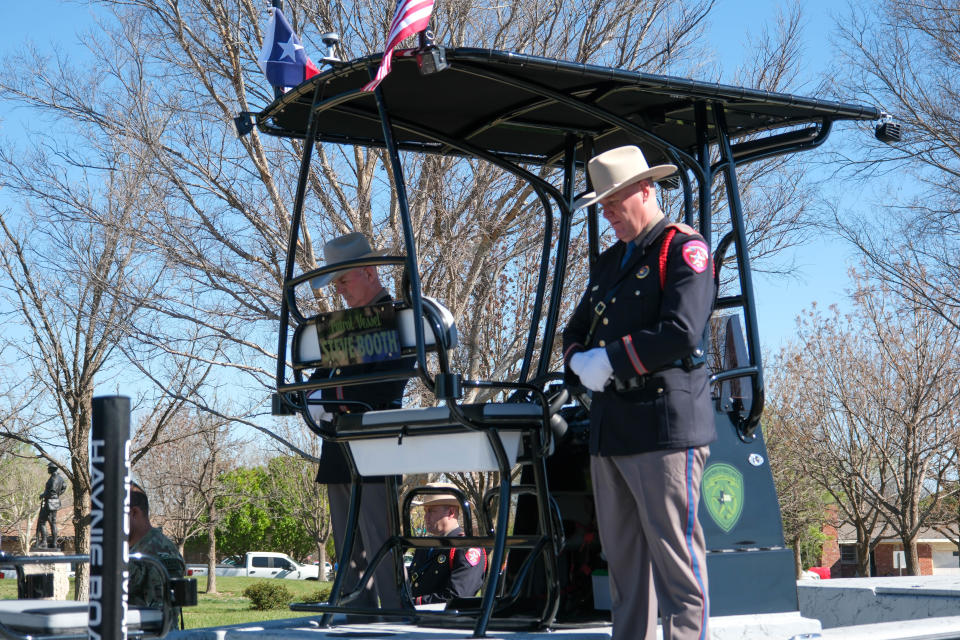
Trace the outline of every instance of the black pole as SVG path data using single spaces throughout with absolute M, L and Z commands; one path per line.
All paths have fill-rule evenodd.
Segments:
M 92 426 L 90 460 L 91 491 L 90 542 L 89 639 L 127 639 L 126 617 L 128 598 L 128 572 L 124 560 L 128 553 L 129 509 L 129 472 L 130 398 L 123 396 L 94 397 L 92 404 Z
M 281 11 L 282 13 L 283 7 L 283 0 L 272 0 L 272 7 Z M 283 94 L 282 87 L 274 86 L 274 96 L 275 100 L 279 99 Z
M 764 390 L 762 356 L 760 346 L 754 288 L 743 213 L 736 173 L 736 164 L 731 149 L 724 105 L 715 102 L 712 107 L 717 130 L 717 138 L 721 161 L 725 163 L 723 171 L 735 240 L 736 254 L 746 333 L 747 345 L 750 366 L 756 366 L 756 374 L 752 376 L 752 403 L 749 414 L 738 426 L 738 432 L 742 440 L 749 443 L 755 436 L 754 431 L 758 428 L 764 404 Z

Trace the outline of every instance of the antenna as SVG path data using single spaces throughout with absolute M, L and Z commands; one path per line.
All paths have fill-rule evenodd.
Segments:
M 321 35 L 321 40 L 328 50 L 327 55 L 322 58 L 321 62 L 331 63 L 336 62 L 341 62 L 340 58 L 336 54 L 335 49 L 340 40 L 339 34 L 335 32 L 328 32 Z

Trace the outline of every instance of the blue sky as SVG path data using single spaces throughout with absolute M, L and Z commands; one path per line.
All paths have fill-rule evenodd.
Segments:
M 798 270 L 790 278 L 772 277 L 757 272 L 754 276 L 761 340 L 768 360 L 783 342 L 795 335 L 795 318 L 816 301 L 821 309 L 835 303 L 844 308 L 849 281 L 847 271 L 856 258 L 852 249 L 841 241 L 821 237 L 808 244 L 789 250 L 786 262 L 794 261 Z M 712 14 L 711 39 L 726 73 L 736 67 L 744 54 L 743 44 L 749 34 L 757 33 L 764 24 L 772 24 L 779 8 L 790 5 L 782 0 L 718 0 Z M 815 78 L 829 72 L 833 58 L 829 38 L 836 14 L 843 14 L 847 3 L 834 0 L 802 0 L 803 55 L 805 83 L 816 84 Z M 841 211 L 855 205 L 850 194 L 835 180 L 820 184 L 824 197 L 842 201 Z M 858 132 L 840 130 L 825 143 L 826 148 L 845 143 L 854 143 Z
M 820 239 L 791 251 L 789 257 L 797 264 L 798 270 L 791 278 L 771 278 L 759 273 L 755 275 L 761 338 L 768 356 L 793 334 L 795 317 L 815 301 L 822 307 L 843 301 L 848 283 L 846 274 L 853 252 L 840 242 Z M 77 30 L 91 24 L 91 11 L 87 7 L 58 0 L 33 0 L 29 2 L 5 3 L 6 18 L 0 25 L 0 54 L 7 54 L 27 39 L 42 47 L 54 42 L 67 51 L 78 44 Z M 747 35 L 759 32 L 763 25 L 773 21 L 779 7 L 789 4 L 780 0 L 717 0 L 712 19 L 710 37 L 728 79 L 742 58 Z M 833 28 L 832 14 L 844 9 L 834 0 L 803 0 L 806 73 L 811 78 L 829 68 L 830 61 L 828 35 Z M 0 135 L 10 135 L 11 114 L 0 111 Z M 827 146 L 841 143 L 841 135 L 856 135 L 852 132 L 841 132 L 829 140 Z M 822 187 L 829 193 L 839 193 L 839 185 L 827 184 Z

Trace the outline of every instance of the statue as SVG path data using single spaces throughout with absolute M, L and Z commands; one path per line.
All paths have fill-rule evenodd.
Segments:
M 41 498 L 42 502 L 38 517 L 36 542 L 35 546 L 39 548 L 57 548 L 57 535 L 56 514 L 61 507 L 60 496 L 66 491 L 66 480 L 57 472 L 58 468 L 56 464 L 51 462 L 48 466 L 48 471 L 50 475 Z M 46 533 L 46 527 L 49 522 L 52 536 L 48 539 Z

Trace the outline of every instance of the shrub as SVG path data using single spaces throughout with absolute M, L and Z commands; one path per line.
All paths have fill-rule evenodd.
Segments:
M 303 601 L 308 603 L 327 602 L 330 596 L 332 585 L 329 584 L 321 587 L 316 591 L 303 597 Z
M 278 580 L 268 582 L 257 582 L 245 588 L 242 594 L 251 600 L 251 608 L 257 610 L 285 609 L 294 598 L 289 589 Z

